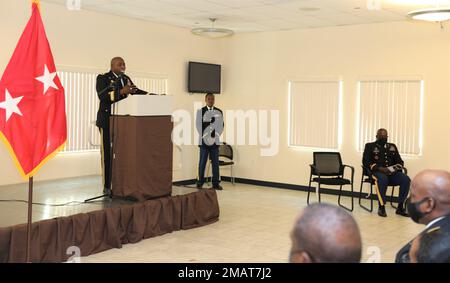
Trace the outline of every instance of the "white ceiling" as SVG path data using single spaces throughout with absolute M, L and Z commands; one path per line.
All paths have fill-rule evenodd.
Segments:
M 208 18 L 214 17 L 218 19 L 216 27 L 232 29 L 236 32 L 252 32 L 297 29 L 360 24 L 399 21 L 407 20 L 406 15 L 409 11 L 421 8 L 427 8 L 436 3 L 450 7 L 450 0 L 69 0 L 71 2 L 81 1 L 81 9 L 89 10 L 116 15 L 187 28 L 202 27 L 211 27 Z M 41 2 L 51 2 L 66 5 L 68 0 L 43 0 Z

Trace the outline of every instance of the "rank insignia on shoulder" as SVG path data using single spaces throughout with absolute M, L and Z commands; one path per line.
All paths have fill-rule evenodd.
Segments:
M 440 225 L 439 227 L 436 227 L 431 229 L 426 232 L 428 234 L 433 233 L 440 230 L 441 229 Z
M 395 153 L 396 149 L 395 146 L 391 145 L 389 150 L 392 151 L 394 151 Z

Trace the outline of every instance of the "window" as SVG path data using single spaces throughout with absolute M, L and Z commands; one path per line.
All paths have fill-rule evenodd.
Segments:
M 58 68 L 63 70 L 57 73 L 65 90 L 66 102 L 67 126 L 67 131 L 68 137 L 66 146 L 63 152 L 80 152 L 98 150 L 101 142 L 99 132 L 95 124 L 99 101 L 96 91 L 96 79 L 99 72 L 89 71 L 65 71 L 64 68 Z M 167 79 L 159 77 L 154 77 L 144 76 L 132 77 L 134 83 L 140 88 L 152 93 L 163 94 L 167 94 Z
M 341 139 L 341 118 L 342 83 L 339 81 L 292 81 L 289 84 L 289 127 L 288 131 L 289 135 L 288 139 L 290 147 L 305 147 L 327 149 L 338 150 Z
M 359 82 L 359 110 L 358 127 L 359 133 L 358 137 L 359 151 L 363 151 L 366 143 L 371 142 L 375 140 L 376 131 L 380 128 L 387 128 L 389 136 L 389 141 L 396 144 L 400 152 L 407 155 L 421 155 L 422 117 L 423 81 L 415 79 L 406 79 L 404 80 L 365 80 Z

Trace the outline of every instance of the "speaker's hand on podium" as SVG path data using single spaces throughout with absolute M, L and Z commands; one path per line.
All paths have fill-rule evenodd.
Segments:
M 137 87 L 135 85 L 131 85 L 131 94 L 136 94 L 138 91 Z

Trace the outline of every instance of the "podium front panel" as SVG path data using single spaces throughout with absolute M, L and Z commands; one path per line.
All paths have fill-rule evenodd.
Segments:
M 111 140 L 113 140 L 112 177 L 112 190 L 114 196 L 134 199 L 140 201 L 171 195 L 172 191 L 172 178 L 173 146 L 171 138 L 173 124 L 170 116 L 112 116 L 110 121 L 111 129 Z

